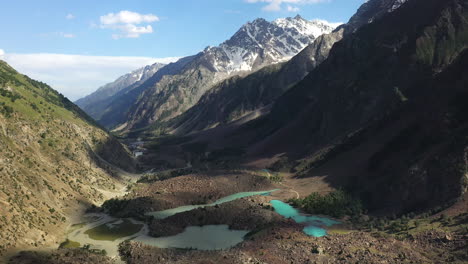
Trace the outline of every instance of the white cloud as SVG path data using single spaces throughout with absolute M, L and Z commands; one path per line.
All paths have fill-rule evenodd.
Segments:
M 138 13 L 124 10 L 125 11 L 120 11 L 119 13 L 113 14 L 115 13 L 110 13 L 106 15 L 100 17 L 101 24 L 105 25 L 120 24 L 140 24 L 144 22 L 149 23 L 159 21 L 158 17 L 152 14 L 143 15 Z
M 177 60 L 177 57 L 163 58 L 138 57 L 90 56 L 42 53 L 32 54 L 13 54 L 7 53 L 3 57 L 10 65 L 20 72 L 33 78 L 47 83 L 60 92 L 72 100 L 76 100 L 95 91 L 99 87 L 106 83 L 111 82 L 122 75 L 141 67 L 152 64 L 156 62 L 169 63 Z
M 332 0 L 245 0 L 245 2 L 250 3 L 264 3 L 268 4 L 261 8 L 265 11 L 271 11 L 269 12 L 279 11 L 283 10 L 283 4 L 290 4 L 301 5 L 314 4 L 326 2 L 330 2 Z M 291 12 L 295 12 L 299 10 L 299 9 L 296 5 L 296 7 L 289 5 L 287 7 L 286 5 L 286 10 Z
M 5 54 L 4 50 L 2 49 L 0 49 L 0 58 L 2 58 Z
M 134 12 L 124 10 L 117 13 L 110 13 L 106 15 L 100 17 L 101 27 L 105 29 L 110 29 L 120 31 L 120 34 L 114 34 L 111 36 L 115 39 L 126 38 L 138 38 L 142 34 L 148 34 L 153 32 L 153 29 L 151 25 L 136 26 L 143 23 L 150 23 L 159 21 L 159 19 L 156 15 L 150 14 L 141 14 Z
M 137 38 L 142 34 L 146 34 L 154 32 L 151 25 L 143 26 L 139 27 L 132 24 L 127 24 L 125 25 L 117 25 L 112 28 L 116 29 L 120 29 L 123 34 L 114 34 L 111 36 L 115 39 L 124 38 Z
M 300 8 L 298 7 L 293 6 L 289 5 L 287 7 L 287 11 L 290 12 L 299 12 L 300 10 Z
M 69 20 L 71 20 L 75 18 L 76 17 L 72 14 L 71 13 L 67 14 L 65 18 Z

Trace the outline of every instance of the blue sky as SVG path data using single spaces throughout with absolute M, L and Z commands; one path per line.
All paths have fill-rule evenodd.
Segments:
M 19 70 L 48 83 L 68 96 L 75 99 L 133 69 L 155 61 L 159 58 L 178 57 L 195 54 L 209 45 L 217 45 L 227 39 L 245 23 L 259 17 L 269 20 L 299 14 L 308 19 L 320 18 L 332 22 L 346 22 L 365 0 L 139 0 L 81 0 L 77 1 L 65 0 L 16 0 L 3 3 L 0 12 L 0 56 Z M 80 77 L 82 84 L 70 82 L 75 78 L 64 79 L 64 72 L 60 73 L 62 81 L 54 80 L 54 67 L 43 66 L 43 57 L 33 57 L 40 53 L 60 55 L 83 55 L 55 59 L 55 65 L 63 71 L 71 64 L 70 60 L 85 61 L 87 57 L 91 60 L 106 56 L 109 62 L 112 57 L 128 57 L 128 63 L 122 59 L 118 61 L 123 64 L 118 69 L 110 70 L 116 64 L 111 62 L 107 73 L 103 63 L 97 63 L 98 67 L 94 72 L 94 76 L 87 76 L 94 81 L 85 84 L 86 75 Z M 124 15 L 119 17 L 120 11 L 135 12 Z M 67 61 L 67 66 L 59 65 L 61 60 Z M 98 74 L 102 69 L 103 75 Z

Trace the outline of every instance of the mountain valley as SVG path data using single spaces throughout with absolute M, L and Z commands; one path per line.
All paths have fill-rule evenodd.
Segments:
M 321 20 L 307 20 L 299 15 L 270 21 L 261 18 L 246 23 L 226 42 L 168 64 L 155 63 L 126 74 L 74 103 L 47 85 L 18 72 L 5 62 L 0 61 L 0 174 L 2 181 L 0 196 L 0 245 L 1 261 L 14 264 L 105 263 L 227 263 L 468 263 L 468 4 L 467 0 L 367 0 L 345 24 L 336 24 Z

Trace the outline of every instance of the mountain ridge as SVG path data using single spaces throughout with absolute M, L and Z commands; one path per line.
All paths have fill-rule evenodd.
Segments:
M 181 67 L 155 79 L 150 78 L 138 87 L 136 92 L 130 98 L 121 98 L 116 94 L 110 103 L 105 103 L 104 114 L 97 120 L 110 129 L 118 126 L 127 130 L 133 127 L 139 127 L 158 121 L 163 121 L 185 111 L 189 107 L 198 101 L 200 97 L 216 83 L 230 76 L 240 74 L 261 68 L 266 65 L 283 61 L 298 52 L 315 39 L 315 35 L 324 32 L 331 32 L 333 27 L 322 21 L 308 21 L 299 16 L 291 18 L 269 22 L 263 19 L 257 19 L 244 25 L 228 40 L 216 47 L 209 47 L 197 55 L 190 57 L 191 59 Z M 112 101 L 118 102 L 114 106 Z
M 99 88 L 94 92 L 80 99 L 75 102 L 79 107 L 83 109 L 87 109 L 87 113 L 95 119 L 99 119 L 101 108 L 95 109 L 96 105 L 105 100 L 113 96 L 123 90 L 134 86 L 144 82 L 152 76 L 160 69 L 166 65 L 161 63 L 154 63 L 154 64 L 145 66 L 117 78 L 116 80 L 110 83 L 104 85 Z

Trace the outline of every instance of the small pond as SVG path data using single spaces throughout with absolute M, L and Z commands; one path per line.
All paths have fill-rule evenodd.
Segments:
M 333 225 L 340 224 L 340 222 L 325 217 L 315 216 L 310 216 L 302 214 L 295 208 L 288 204 L 284 202 L 277 200 L 272 200 L 270 202 L 276 212 L 286 218 L 290 218 L 294 220 L 294 221 L 298 223 L 303 223 L 307 225 L 303 230 L 307 235 L 317 237 L 321 237 L 327 235 L 327 230 L 323 227 L 329 227 Z
M 87 214 L 83 223 L 71 227 L 67 238 L 66 247 L 79 247 L 88 244 L 93 249 L 105 250 L 108 256 L 114 257 L 118 256 L 118 245 L 122 242 L 128 240 L 137 241 L 147 245 L 155 246 L 161 248 L 182 248 L 204 250 L 216 250 L 227 249 L 236 245 L 243 241 L 244 237 L 250 230 L 230 230 L 227 225 L 188 226 L 183 232 L 173 236 L 156 238 L 148 235 L 149 231 L 147 225 L 143 222 L 128 218 L 115 218 L 105 214 Z M 162 219 L 178 213 L 208 206 L 213 206 L 249 196 L 268 194 L 276 190 L 271 191 L 249 192 L 243 192 L 224 197 L 210 204 L 202 205 L 184 206 L 163 211 L 149 213 L 157 218 Z
M 228 225 L 208 225 L 204 226 L 191 226 L 186 228 L 185 231 L 174 236 L 157 238 L 146 236 L 140 236 L 133 240 L 145 244 L 162 248 L 188 248 L 200 250 L 218 250 L 230 248 L 238 244 L 243 241 L 244 237 L 249 231 L 235 230 L 230 230 Z

